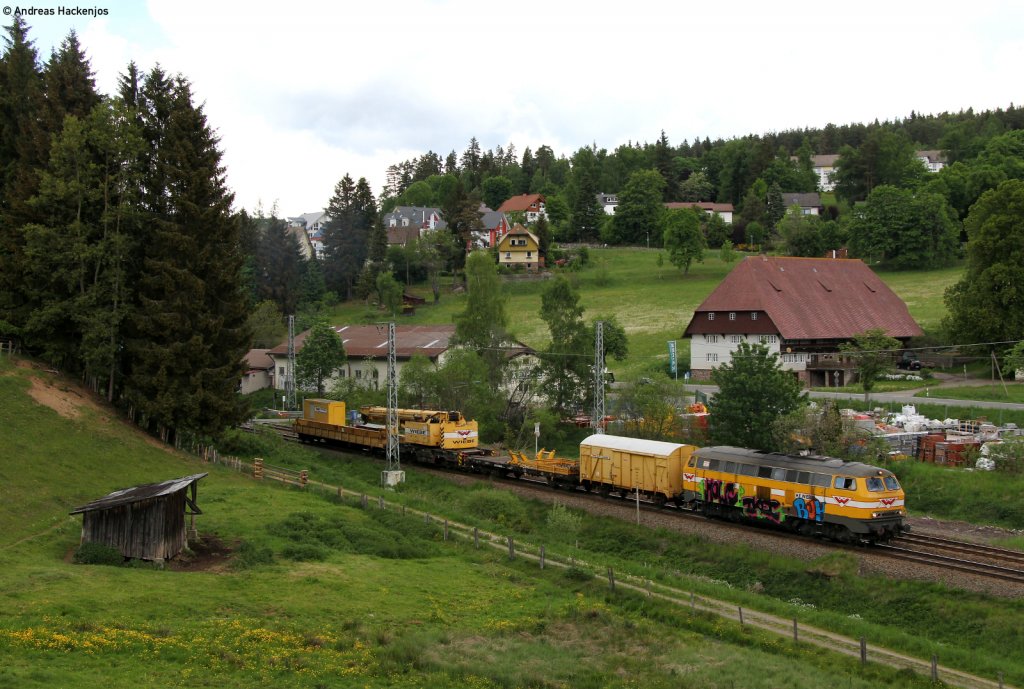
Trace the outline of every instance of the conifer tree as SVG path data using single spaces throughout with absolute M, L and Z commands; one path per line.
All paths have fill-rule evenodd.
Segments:
M 376 219 L 377 211 L 375 199 L 365 178 L 360 178 L 355 184 L 347 173 L 336 185 L 334 194 L 326 210 L 330 218 L 324 229 L 325 257 L 324 271 L 327 287 L 347 299 L 352 298 L 357 279 L 361 273 L 367 256 L 369 231 Z
M 141 93 L 145 99 L 144 130 L 152 146 L 144 191 L 150 210 L 138 299 L 132 318 L 128 350 L 132 361 L 126 386 L 128 398 L 159 430 L 211 436 L 241 419 L 243 411 L 235 394 L 243 369 L 242 359 L 250 341 L 246 325 L 246 303 L 240 286 L 241 258 L 238 222 L 229 210 L 233 195 L 226 188 L 218 142 L 201 107 L 194 106 L 189 83 L 182 76 L 170 81 L 157 67 L 147 76 Z
M 256 296 L 259 301 L 272 300 L 284 314 L 294 314 L 300 298 L 301 280 L 304 273 L 304 260 L 296 239 L 289 233 L 285 221 L 276 217 L 272 214 L 270 218 L 263 218 L 259 228 L 255 259 Z
M 78 41 L 77 34 L 72 30 L 61 44 L 58 50 L 53 51 L 43 71 L 43 79 L 47 109 L 49 120 L 48 129 L 52 132 L 58 132 L 62 129 L 65 117 L 70 114 L 84 119 L 100 101 L 100 97 L 96 90 L 95 81 L 91 67 Z

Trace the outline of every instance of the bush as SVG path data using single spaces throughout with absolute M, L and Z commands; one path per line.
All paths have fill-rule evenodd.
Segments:
M 526 509 L 516 496 L 504 491 L 490 489 L 474 490 L 466 500 L 466 506 L 470 512 L 499 525 L 521 532 L 529 532 L 531 525 Z
M 274 559 L 273 552 L 270 547 L 263 545 L 258 545 L 248 542 L 243 542 L 239 548 L 236 555 L 232 561 L 232 566 L 236 569 L 248 569 L 260 565 L 271 564 Z
M 119 566 L 123 565 L 125 559 L 121 552 L 116 548 L 107 545 L 94 542 L 85 542 L 76 551 L 73 558 L 73 562 L 77 564 L 89 564 Z
M 575 536 L 579 529 L 582 523 L 582 515 L 577 512 L 571 510 L 564 505 L 556 503 L 550 508 L 547 518 L 547 525 L 549 530 L 557 534 L 563 534 L 569 536 Z

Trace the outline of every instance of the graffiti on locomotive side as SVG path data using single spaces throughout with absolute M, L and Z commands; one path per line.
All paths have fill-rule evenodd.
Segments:
M 772 523 L 777 524 L 781 523 L 785 515 L 780 512 L 780 502 L 774 498 L 743 497 L 742 502 L 745 516 L 752 518 L 764 519 Z
M 716 503 L 732 507 L 736 505 L 739 501 L 742 488 L 739 484 L 726 482 L 718 479 L 704 479 L 704 501 L 711 503 Z
M 800 496 L 795 498 L 793 504 L 793 508 L 797 517 L 803 519 L 820 523 L 823 521 L 825 510 L 824 503 L 812 496 Z

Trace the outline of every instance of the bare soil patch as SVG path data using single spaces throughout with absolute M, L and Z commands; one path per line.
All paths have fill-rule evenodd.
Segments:
M 190 543 L 188 549 L 183 551 L 177 556 L 166 563 L 166 568 L 174 571 L 207 572 L 221 573 L 226 571 L 229 565 L 238 544 L 224 542 L 216 534 L 201 534 L 199 541 Z

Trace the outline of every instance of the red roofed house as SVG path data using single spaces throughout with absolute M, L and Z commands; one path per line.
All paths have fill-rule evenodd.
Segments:
M 855 371 L 857 366 L 838 353 L 839 345 L 870 329 L 881 328 L 890 336 L 906 343 L 909 338 L 923 334 L 901 299 L 860 260 L 756 256 L 743 260 L 696 309 L 684 335 L 691 338 L 691 375 L 694 380 L 708 380 L 712 369 L 731 360 L 731 354 L 742 341 L 764 344 L 780 356 L 783 369 L 793 372 L 804 384 L 812 386 L 843 386 Z
M 537 221 L 542 214 L 547 219 L 544 196 L 540 194 L 524 194 L 509 198 L 498 209 L 498 213 L 521 212 L 525 213 L 525 219 L 527 223 L 532 223 Z
M 724 203 L 702 202 L 670 202 L 663 204 L 668 210 L 679 209 L 697 208 L 706 212 L 715 214 L 721 216 L 725 223 L 731 225 L 733 220 L 734 206 L 729 203 Z
M 251 349 L 245 356 L 247 370 L 240 383 L 240 394 L 248 394 L 258 390 L 271 387 L 273 383 L 273 376 L 275 368 L 275 362 L 268 354 L 266 349 Z
M 347 356 L 347 361 L 339 372 L 339 378 L 352 378 L 374 388 L 385 383 L 387 375 L 388 340 L 386 328 L 380 328 L 375 325 L 334 326 L 343 342 Z M 396 366 L 399 380 L 402 368 L 414 354 L 422 354 L 435 363 L 442 363 L 449 348 L 449 342 L 455 332 L 455 325 L 396 325 Z M 277 374 L 274 378 L 275 388 L 283 390 L 288 372 L 287 341 L 266 352 L 274 360 Z M 295 336 L 295 352 L 300 352 L 309 330 Z

